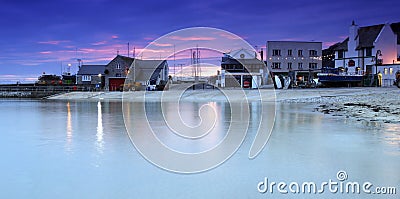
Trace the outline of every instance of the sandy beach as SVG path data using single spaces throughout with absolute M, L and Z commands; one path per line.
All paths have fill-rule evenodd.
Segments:
M 400 123 L 400 90 L 396 87 L 388 87 L 384 88 L 333 88 L 301 89 L 277 90 L 270 89 L 252 90 L 244 90 L 247 100 L 252 101 L 256 101 L 286 103 L 299 103 L 312 104 L 318 112 L 335 116 L 349 118 L 358 121 L 383 122 L 386 123 Z M 148 92 L 144 91 L 132 92 L 73 92 L 50 97 L 49 100 L 81 100 L 100 101 L 104 100 L 111 101 L 121 101 L 122 99 L 133 102 L 138 101 L 143 101 L 143 96 L 146 95 L 146 101 L 157 101 L 162 97 L 166 101 L 173 101 L 179 96 L 181 101 L 227 101 L 225 95 L 229 95 L 231 101 L 243 101 L 243 93 L 236 89 L 225 89 L 221 91 L 209 89 L 207 90 L 189 90 L 182 94 L 181 91 L 175 90 L 167 91 L 168 95 L 163 96 L 163 92 Z

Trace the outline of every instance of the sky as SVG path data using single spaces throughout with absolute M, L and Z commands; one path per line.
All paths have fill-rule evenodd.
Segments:
M 180 0 L 160 1 L 106 0 L 0 0 L 0 83 L 20 81 L 25 82 L 34 81 L 43 72 L 50 74 L 59 74 L 71 63 L 73 72 L 77 70 L 77 58 L 82 59 L 84 64 L 106 64 L 118 54 L 127 55 L 127 43 L 130 42 L 130 51 L 134 47 L 139 51 L 156 39 L 171 32 L 190 27 L 212 27 L 228 31 L 243 38 L 251 45 L 258 48 L 265 47 L 267 41 L 276 40 L 317 41 L 323 42 L 323 47 L 327 47 L 346 38 L 348 34 L 348 28 L 353 19 L 360 26 L 365 26 L 390 22 L 400 22 L 400 1 L 392 0 L 371 1 L 333 0 L 329 1 L 317 0 L 281 0 L 277 1 L 265 0 L 254 1 L 248 0 L 202 0 L 198 1 Z

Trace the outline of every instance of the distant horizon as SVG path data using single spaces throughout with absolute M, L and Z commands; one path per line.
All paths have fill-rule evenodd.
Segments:
M 348 36 L 348 29 L 353 20 L 360 26 L 368 26 L 378 24 L 400 22 L 400 17 L 398 9 L 400 2 L 384 0 L 378 2 L 374 1 L 349 1 L 339 0 L 334 2 L 308 1 L 294 1 L 284 0 L 277 2 L 262 2 L 250 3 L 236 0 L 232 1 L 220 0 L 212 1 L 192 2 L 177 0 L 173 2 L 157 2 L 147 1 L 139 3 L 123 0 L 116 3 L 108 0 L 94 1 L 73 1 L 59 0 L 51 1 L 41 0 L 33 2 L 2 1 L 0 24 L 4 28 L 0 33 L 1 39 L 0 44 L 0 82 L 22 82 L 31 81 L 44 72 L 51 74 L 59 74 L 61 69 L 72 63 L 72 70 L 77 70 L 77 58 L 82 59 L 85 64 L 105 64 L 118 54 L 128 56 L 127 44 L 130 43 L 130 56 L 134 48 L 138 52 L 156 39 L 168 33 L 190 27 L 213 27 L 228 31 L 243 38 L 255 48 L 265 48 L 267 41 L 308 41 L 323 42 L 323 49 L 343 40 Z

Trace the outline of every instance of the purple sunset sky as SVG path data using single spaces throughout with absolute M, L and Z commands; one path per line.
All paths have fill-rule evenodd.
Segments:
M 70 63 L 76 66 L 76 58 L 82 58 L 85 64 L 105 64 L 113 58 L 119 49 L 121 55 L 127 55 L 127 42 L 139 49 L 145 47 L 148 43 L 165 34 L 184 28 L 199 26 L 219 28 L 233 33 L 242 37 L 253 46 L 265 47 L 267 40 L 283 40 L 322 41 L 324 47 L 343 40 L 348 35 L 348 27 L 354 19 L 358 25 L 363 26 L 400 21 L 400 1 L 390 1 L 386 0 L 374 1 L 367 0 L 363 1 L 339 0 L 324 1 L 318 0 L 242 1 L 233 0 L 193 1 L 184 0 L 166 1 L 142 1 L 122 0 L 118 1 L 104 0 L 54 0 L 50 1 L 38 0 L 32 1 L 10 0 L 0 0 L 1 15 L 0 20 L 1 27 L 0 34 L 0 83 L 5 82 L 35 80 L 42 72 L 59 74 L 61 65 L 65 66 Z

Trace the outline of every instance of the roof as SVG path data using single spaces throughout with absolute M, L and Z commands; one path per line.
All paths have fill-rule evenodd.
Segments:
M 262 65 L 264 64 L 263 61 L 261 61 L 257 59 L 237 59 L 229 57 L 222 57 L 222 60 L 221 65 L 228 65 L 226 64 L 235 65 Z
M 134 58 L 124 56 L 120 55 L 117 55 L 116 58 L 119 57 L 123 60 L 130 66 L 134 60 Z
M 364 48 L 374 47 L 374 42 L 377 38 L 385 25 L 386 24 L 378 24 L 380 25 L 375 25 L 363 27 L 358 28 L 358 34 L 356 38 L 358 41 L 358 45 L 356 49 L 357 50 Z M 397 44 L 400 45 L 400 22 L 389 24 L 392 30 L 397 36 Z M 343 42 L 339 43 L 334 49 L 335 51 L 344 50 L 348 50 L 348 44 L 349 38 L 346 38 Z
M 242 48 L 240 49 L 234 50 L 228 53 L 225 53 L 226 55 L 231 57 L 234 58 L 241 58 L 254 59 L 256 56 L 256 52 L 252 50 Z
M 148 81 L 148 80 L 152 81 L 157 79 L 157 77 L 162 69 L 163 69 L 165 64 L 166 64 L 166 60 L 143 60 L 135 59 L 135 60 L 132 64 L 134 69 L 135 77 L 135 81 Z
M 114 60 L 119 59 L 123 60 L 126 64 L 126 66 L 129 66 L 127 67 L 131 66 L 132 63 L 135 59 L 131 57 L 121 56 L 123 55 L 118 55 L 112 59 L 107 65 L 108 66 L 112 63 L 113 63 Z
M 400 45 L 400 22 L 396 23 L 392 23 L 391 26 L 392 29 L 395 34 L 397 34 L 397 44 Z
M 336 44 L 335 43 L 336 47 L 334 47 L 334 50 L 337 51 L 343 50 L 346 51 L 348 50 L 348 45 L 349 37 L 347 37 L 344 41 Z
M 104 74 L 105 66 L 106 65 L 82 65 L 79 69 L 77 75 L 93 75 Z
M 363 48 L 374 47 L 374 42 L 378 36 L 384 26 L 384 24 L 378 24 L 380 25 L 376 25 L 364 27 L 360 27 L 358 30 L 358 41 L 359 41 L 358 45 L 356 49 L 358 50 Z
M 267 43 L 323 43 L 320 41 L 267 41 Z

